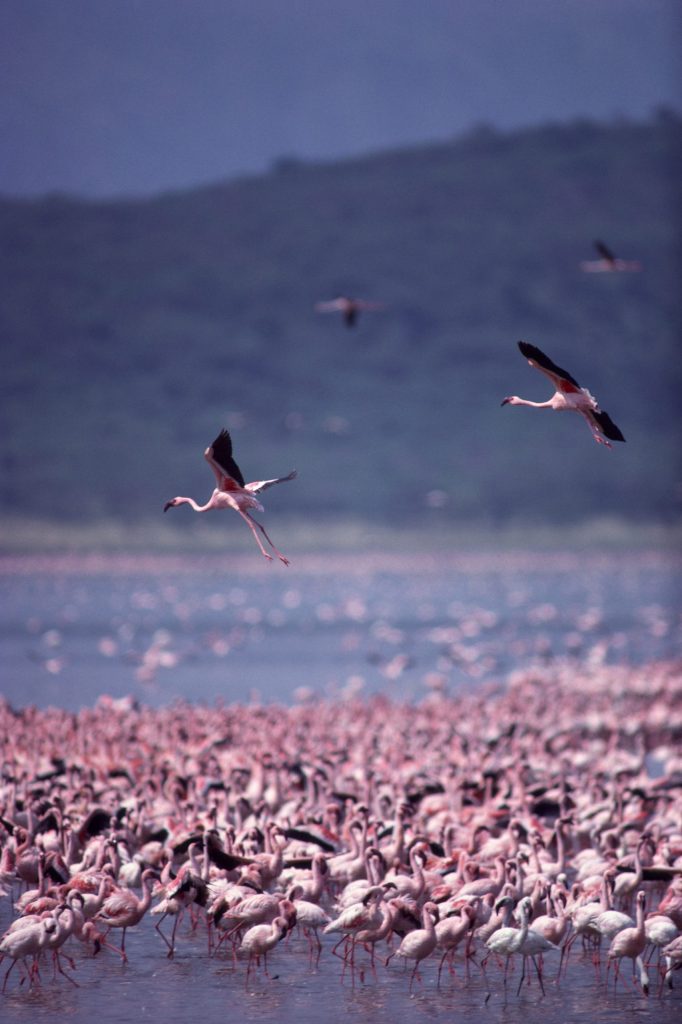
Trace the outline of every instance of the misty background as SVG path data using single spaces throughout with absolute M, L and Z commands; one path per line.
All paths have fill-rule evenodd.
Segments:
M 2 402 L 0 413 L 0 513 L 11 532 L 20 521 L 157 522 L 164 500 L 178 493 L 206 501 L 214 482 L 201 454 L 223 425 L 233 432 L 236 458 L 249 480 L 299 469 L 297 484 L 266 494 L 268 513 L 312 523 L 345 520 L 387 525 L 573 523 L 607 516 L 635 523 L 670 522 L 679 515 L 680 149 L 679 7 L 667 0 L 472 2 L 301 4 L 222 2 L 10 2 L 3 5 L 0 74 L 0 175 Z M 580 418 L 499 406 L 508 393 L 544 401 L 552 389 L 517 353 L 520 337 L 537 345 L 591 390 L 628 438 L 611 453 L 595 445 Z M 348 331 L 339 318 L 314 313 L 315 302 L 348 293 L 385 304 Z M 579 269 L 597 237 L 644 267 L 638 274 L 585 274 Z M 177 512 L 176 529 L 196 529 Z

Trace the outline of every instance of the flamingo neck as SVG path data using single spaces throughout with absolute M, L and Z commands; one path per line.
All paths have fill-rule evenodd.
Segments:
M 554 408 L 552 399 L 542 402 L 536 402 L 529 400 L 523 399 L 517 396 L 516 395 L 512 404 L 518 405 L 522 405 L 534 408 Z
M 186 497 L 180 496 L 175 499 L 177 504 L 187 503 L 197 512 L 205 512 L 209 510 L 213 507 L 211 498 L 206 504 L 201 507 L 192 497 Z

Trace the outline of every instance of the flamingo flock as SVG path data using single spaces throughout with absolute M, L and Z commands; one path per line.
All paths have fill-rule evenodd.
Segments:
M 126 935 L 138 930 L 158 957 L 190 957 L 202 950 L 198 970 L 215 961 L 227 962 L 247 987 L 293 959 L 314 973 L 323 958 L 345 979 L 373 979 L 380 971 L 404 977 L 405 991 L 436 989 L 470 979 L 512 997 L 531 985 L 538 994 L 566 983 L 566 970 L 581 971 L 587 985 L 666 1000 L 676 998 L 676 971 L 682 964 L 682 762 L 678 748 L 682 721 L 682 674 L 677 664 L 660 663 L 641 668 L 589 666 L 578 676 L 570 665 L 515 673 L 504 691 L 467 692 L 451 699 L 435 692 L 417 705 L 392 702 L 385 696 L 291 707 L 177 705 L 156 710 L 128 701 L 106 701 L 77 713 L 0 706 L 0 882 L 4 915 L 15 915 L 0 941 L 4 989 L 78 982 L 78 960 L 114 957 L 125 970 L 135 970 Z

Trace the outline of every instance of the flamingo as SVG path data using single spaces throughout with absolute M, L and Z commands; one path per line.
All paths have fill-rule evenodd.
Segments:
M 340 312 L 344 319 L 346 326 L 350 328 L 355 325 L 359 312 L 364 311 L 376 311 L 384 308 L 383 303 L 371 302 L 342 295 L 333 300 L 318 302 L 315 306 L 315 310 L 320 313 L 331 313 Z
M 596 442 L 611 448 L 610 440 L 625 442 L 625 438 L 606 412 L 600 409 L 597 402 L 587 389 L 580 386 L 576 380 L 566 371 L 557 366 L 554 362 L 536 347 L 523 341 L 519 341 L 518 345 L 521 352 L 532 366 L 544 373 L 552 382 L 556 390 L 554 395 L 548 401 L 539 403 L 524 399 L 514 395 L 505 398 L 500 405 L 523 405 L 535 408 L 548 408 L 558 411 L 576 411 L 584 417 Z
M 664 978 L 670 988 L 672 988 L 672 971 L 679 969 L 682 965 L 682 936 L 679 936 L 662 949 L 666 964 L 666 970 Z
M 527 937 L 529 929 L 529 917 L 531 909 L 531 902 L 529 897 L 525 897 L 520 901 L 518 909 L 521 921 L 521 927 L 506 926 L 497 929 L 487 940 L 485 944 L 489 952 L 483 962 L 483 966 L 491 953 L 505 957 L 504 984 L 506 990 L 508 966 L 511 955 L 522 952 L 522 947 Z M 498 901 L 497 907 L 513 905 L 513 897 L 506 896 Z
M 382 913 L 380 905 L 384 895 L 384 890 L 379 886 L 370 887 L 361 900 L 345 908 L 340 915 L 324 927 L 323 934 L 329 934 L 336 932 L 342 933 L 341 937 L 331 952 L 337 955 L 336 950 L 341 943 L 348 940 L 361 930 L 378 928 L 382 922 Z M 353 949 L 351 945 L 351 966 L 353 962 Z
M 445 961 L 449 956 L 451 965 L 456 948 L 462 940 L 474 927 L 476 916 L 475 907 L 468 905 L 463 905 L 460 916 L 450 915 L 438 921 L 435 927 L 438 948 L 444 951 L 438 968 L 438 983 L 440 984 L 441 973 Z
M 432 903 L 425 903 L 422 912 L 422 928 L 408 933 L 403 939 L 399 947 L 394 955 L 416 961 L 412 972 L 409 988 L 411 992 L 414 980 L 418 975 L 418 968 L 421 961 L 433 953 L 438 941 L 433 917 L 438 918 L 438 907 Z
M 636 926 L 623 929 L 616 934 L 612 941 L 608 954 L 608 962 L 616 960 L 616 981 L 618 976 L 618 962 L 625 957 L 632 959 L 634 972 L 635 963 L 639 967 L 641 987 L 644 993 L 648 995 L 649 981 L 642 957 L 646 944 L 644 913 L 646 898 L 644 891 L 640 890 L 637 894 L 636 901 Z
M 151 879 L 156 877 L 156 872 L 150 868 L 143 872 L 141 881 L 143 893 L 141 898 L 136 897 L 130 890 L 122 889 L 115 892 L 106 899 L 101 910 L 95 919 L 112 928 L 122 928 L 122 942 L 120 951 L 124 959 L 128 960 L 125 951 L 125 936 L 127 928 L 137 925 L 149 908 L 151 901 Z
M 37 972 L 37 956 L 47 944 L 51 935 L 56 932 L 58 926 L 54 915 L 42 920 L 38 920 L 26 927 L 16 930 L 6 932 L 0 941 L 0 955 L 9 957 L 12 962 L 5 975 L 2 992 L 5 992 L 10 973 L 18 960 L 24 961 L 29 957 L 33 957 L 33 963 L 28 970 L 29 977 L 32 981 Z
M 318 961 L 321 951 L 321 944 L 318 933 L 318 929 L 331 923 L 331 917 L 317 904 L 305 899 L 303 885 L 295 884 L 288 893 L 288 898 L 294 905 L 296 912 L 296 922 L 302 929 L 308 939 L 312 959 L 313 949 L 313 935 L 317 946 L 317 953 Z
M 603 242 L 595 239 L 594 246 L 600 257 L 600 260 L 588 261 L 582 261 L 580 265 L 583 272 L 636 272 L 642 270 L 641 262 L 632 260 L 624 260 L 616 257 L 610 248 Z
M 247 968 L 247 983 L 253 959 L 255 958 L 257 966 L 262 955 L 264 959 L 264 968 L 267 976 L 267 954 L 287 933 L 289 926 L 287 919 L 283 917 L 277 917 L 269 924 L 261 924 L 251 927 L 245 934 L 238 951 L 242 956 L 248 954 L 249 958 Z
M 216 477 L 217 485 L 207 503 L 201 507 L 192 497 L 176 496 L 164 504 L 164 511 L 182 504 L 188 504 L 197 512 L 205 512 L 215 509 L 233 509 L 242 517 L 251 530 L 262 554 L 268 560 L 272 560 L 272 556 L 267 553 L 258 535 L 257 530 L 261 532 L 281 562 L 286 565 L 290 564 L 288 559 L 277 549 L 269 537 L 264 527 L 250 516 L 249 510 L 265 511 L 255 496 L 273 485 L 294 479 L 297 475 L 295 469 L 285 477 L 245 483 L 242 473 L 232 456 L 232 442 L 228 431 L 223 429 L 205 452 L 204 456 L 210 465 Z

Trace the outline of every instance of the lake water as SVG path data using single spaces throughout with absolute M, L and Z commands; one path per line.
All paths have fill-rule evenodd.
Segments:
M 71 709 L 92 704 L 102 692 L 117 697 L 129 694 L 153 706 L 184 698 L 205 702 L 292 701 L 311 695 L 332 697 L 383 690 L 398 698 L 420 699 L 431 689 L 501 683 L 512 669 L 569 657 L 581 663 L 636 663 L 677 657 L 681 649 L 680 558 L 669 553 L 624 553 L 612 556 L 574 553 L 536 555 L 520 552 L 501 554 L 449 554 L 445 556 L 305 556 L 289 568 L 244 557 L 143 558 L 125 557 L 3 558 L 0 563 L 4 599 L 0 619 L 3 654 L 3 692 L 12 704 L 55 705 Z
M 519 552 L 501 554 L 306 556 L 290 567 L 261 565 L 255 557 L 5 557 L 0 563 L 4 598 L 0 618 L 3 659 L 2 692 L 13 706 L 55 705 L 71 709 L 93 704 L 102 693 L 160 706 L 181 698 L 204 702 L 297 701 L 385 691 L 395 698 L 419 700 L 435 689 L 451 693 L 463 687 L 499 687 L 517 669 L 571 659 L 575 665 L 638 664 L 680 657 L 680 558 L 662 553 L 625 553 L 615 556 L 571 552 L 542 555 Z M 548 965 L 545 998 L 534 979 L 517 997 L 518 966 L 505 997 L 497 966 L 488 966 L 489 986 L 474 965 L 468 979 L 459 959 L 456 976 L 436 986 L 436 960 L 422 966 L 423 983 L 409 995 L 409 975 L 396 963 L 340 980 L 340 964 L 327 943 L 318 967 L 310 967 L 301 938 L 277 947 L 270 960 L 270 980 L 260 973 L 245 986 L 245 969 L 226 958 L 207 958 L 204 937 L 181 928 L 177 956 L 170 962 L 148 916 L 126 939 L 131 963 L 125 966 L 106 950 L 94 960 L 76 952 L 78 989 L 43 967 L 43 986 L 30 992 L 13 982 L 0 1004 L 0 1017 L 12 1022 L 148 1020 L 174 1022 L 227 1020 L 300 1022 L 373 1021 L 506 1021 L 595 1022 L 678 1021 L 682 1010 L 682 976 L 675 990 L 659 997 L 655 982 L 650 999 L 621 982 L 615 990 L 596 977 L 588 954 L 577 955 L 558 986 Z M 1 900 L 0 928 L 9 920 L 9 900 Z

